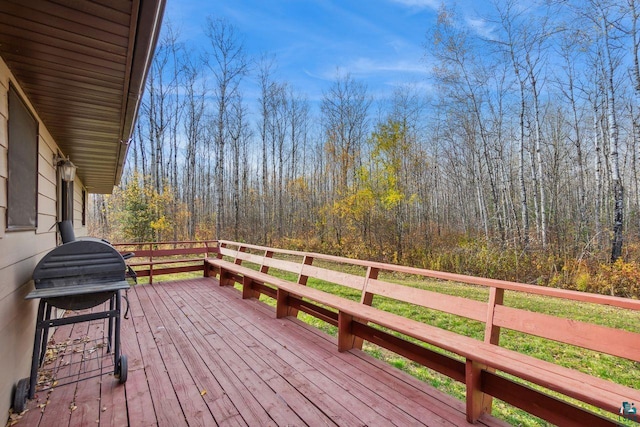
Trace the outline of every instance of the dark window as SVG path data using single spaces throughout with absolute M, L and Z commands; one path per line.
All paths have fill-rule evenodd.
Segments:
M 35 229 L 37 225 L 37 189 L 38 161 L 38 123 L 13 86 L 10 86 L 9 92 L 8 109 L 8 168 L 7 191 L 7 230 L 14 230 Z
M 62 213 L 61 211 L 62 220 L 68 220 L 73 222 L 73 215 L 74 211 L 73 200 L 74 185 L 73 181 L 68 182 L 62 181 L 61 190 L 61 198 L 62 202 L 61 205 Z
M 82 189 L 82 226 L 86 226 L 86 207 L 87 197 L 86 190 L 84 189 Z

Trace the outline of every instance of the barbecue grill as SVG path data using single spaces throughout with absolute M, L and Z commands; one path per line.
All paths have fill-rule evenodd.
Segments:
M 104 240 L 89 238 L 63 243 L 45 255 L 35 268 L 33 275 L 35 289 L 27 295 L 26 299 L 40 298 L 38 310 L 30 377 L 19 380 L 14 397 L 14 412 L 23 412 L 27 398 L 31 399 L 35 397 L 38 368 L 42 363 L 46 352 L 49 328 L 64 325 L 101 319 L 108 319 L 107 353 L 113 353 L 114 376 L 123 384 L 127 378 L 127 357 L 120 354 L 121 291 L 130 287 L 125 277 L 127 269 L 123 256 L 112 246 Z M 108 301 L 108 308 L 103 311 L 81 314 L 55 319 L 51 318 L 52 308 L 58 308 L 68 310 L 85 310 L 99 305 Z

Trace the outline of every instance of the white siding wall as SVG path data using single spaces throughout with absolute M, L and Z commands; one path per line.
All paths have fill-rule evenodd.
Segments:
M 53 154 L 57 149 L 56 144 L 28 100 L 21 91 L 6 65 L 0 57 L 0 309 L 0 414 L 6 414 L 11 404 L 12 391 L 15 384 L 19 379 L 28 376 L 33 343 L 37 301 L 25 301 L 24 298 L 33 287 L 31 276 L 35 267 L 44 254 L 56 246 L 56 227 L 58 206 L 57 197 L 56 171 L 53 165 Z M 39 122 L 38 197 L 38 225 L 36 230 L 5 232 L 7 200 L 6 193 L 7 166 L 8 90 L 10 80 L 20 92 Z M 82 184 L 77 178 L 74 187 L 76 235 L 85 235 L 86 231 L 81 225 L 81 196 Z

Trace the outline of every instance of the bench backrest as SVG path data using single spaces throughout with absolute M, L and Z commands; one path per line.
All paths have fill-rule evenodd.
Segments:
M 482 322 L 485 326 L 484 341 L 499 346 L 500 330 L 504 328 L 640 362 L 640 334 L 623 330 L 503 305 L 505 291 L 512 291 L 604 305 L 640 311 L 640 301 L 607 296 L 462 275 L 320 254 L 261 247 L 222 240 L 219 256 L 231 258 L 236 264 L 252 263 L 264 273 L 275 274 L 274 269 L 297 276 L 297 282 L 304 285 L 311 278 L 354 289 L 361 294 L 360 303 L 371 305 L 376 295 Z M 485 301 L 481 301 L 399 284 L 377 278 L 380 272 L 404 274 L 475 285 L 488 289 L 488 295 Z M 350 271 L 356 269 L 363 271 L 361 275 L 334 270 L 328 267 L 337 264 Z M 322 262 L 321 266 L 313 265 L 314 262 Z

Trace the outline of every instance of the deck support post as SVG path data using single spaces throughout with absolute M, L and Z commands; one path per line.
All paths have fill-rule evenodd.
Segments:
M 472 360 L 467 359 L 466 362 L 465 378 L 466 390 L 466 411 L 467 421 L 470 423 L 475 423 L 483 413 L 486 413 L 490 408 L 491 400 L 485 397 L 489 397 L 482 392 L 482 384 L 481 380 L 482 376 L 482 370 L 486 368 L 486 366 Z
M 355 344 L 355 336 L 352 332 L 352 323 L 354 319 L 353 316 L 340 311 L 338 314 L 338 350 L 341 352 L 347 351 L 353 349 Z

